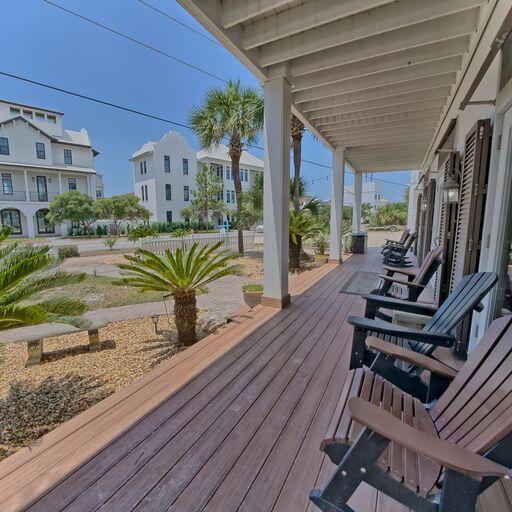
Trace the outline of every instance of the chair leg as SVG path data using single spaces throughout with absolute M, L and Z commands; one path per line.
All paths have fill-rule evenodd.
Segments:
M 356 327 L 354 329 L 352 345 L 352 349 L 349 369 L 361 368 L 364 364 L 366 347 L 365 343 L 367 332 L 363 330 Z
M 364 479 L 367 471 L 373 467 L 378 459 L 389 444 L 389 440 L 375 433 L 368 429 L 364 429 L 359 436 L 357 440 L 349 450 L 337 468 L 331 479 L 322 491 L 314 490 L 310 493 L 310 500 L 319 508 L 324 512 L 354 512 L 347 504 L 347 503 L 360 484 Z
M 481 479 L 476 479 L 449 469 L 446 469 L 439 508 L 439 512 L 474 512 L 476 509 L 476 503 L 481 487 Z

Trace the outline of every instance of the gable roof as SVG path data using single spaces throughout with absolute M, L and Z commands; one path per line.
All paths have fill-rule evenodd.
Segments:
M 31 121 L 20 115 L 18 115 L 0 122 L 0 126 L 7 124 L 8 124 L 17 120 L 20 119 L 37 131 L 41 133 L 54 142 L 57 142 L 58 140 L 56 137 L 49 134 L 33 123 Z
M 213 146 L 207 149 L 203 149 L 197 152 L 197 160 L 202 160 L 207 158 L 226 161 L 230 162 L 232 160 L 229 156 L 229 149 L 225 144 L 220 144 L 217 146 Z M 264 164 L 262 160 L 253 155 L 247 151 L 243 151 L 240 161 L 240 165 L 246 165 L 252 167 L 256 167 L 263 168 Z

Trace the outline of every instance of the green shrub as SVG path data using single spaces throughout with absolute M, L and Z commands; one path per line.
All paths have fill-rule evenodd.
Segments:
M 95 234 L 98 236 L 104 236 L 108 234 L 106 226 L 97 225 L 95 229 Z
M 244 292 L 263 292 L 263 285 L 259 284 L 247 284 L 242 287 Z
M 58 259 L 63 260 L 66 258 L 74 257 L 78 257 L 79 255 L 78 246 L 76 245 L 65 245 L 61 246 L 58 246 L 57 250 L 58 254 Z
M 135 242 L 141 238 L 156 236 L 158 233 L 157 229 L 153 225 L 149 225 L 141 224 L 130 229 L 127 239 L 131 241 Z
M 210 223 L 192 222 L 173 222 L 169 223 L 161 222 L 155 222 L 150 225 L 155 228 L 158 233 L 172 233 L 178 229 L 186 230 L 201 231 L 210 231 L 214 229 L 214 225 Z
M 109 250 L 112 250 L 114 247 L 117 241 L 117 239 L 115 238 L 108 238 L 103 242 L 106 247 L 108 247 Z
M 329 234 L 325 231 L 320 231 L 315 234 L 313 238 L 314 248 L 315 254 L 320 255 L 324 255 L 327 250 L 329 246 Z
M 378 207 L 370 217 L 370 226 L 376 226 L 403 225 L 407 224 L 408 209 L 408 205 L 402 201 L 397 203 L 391 203 L 384 205 Z

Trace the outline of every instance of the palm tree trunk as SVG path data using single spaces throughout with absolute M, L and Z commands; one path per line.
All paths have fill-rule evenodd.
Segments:
M 301 155 L 302 135 L 293 139 L 293 152 L 294 174 L 294 188 L 293 203 L 295 211 L 299 213 L 300 207 L 300 196 L 299 187 L 300 179 L 301 159 Z
M 241 195 L 242 189 L 239 164 L 240 163 L 241 151 L 236 150 L 232 144 L 230 148 L 230 153 L 232 168 L 232 174 L 234 182 L 236 201 L 237 213 L 238 233 L 238 252 L 243 255 L 244 252 L 243 231 L 240 222 L 242 215 Z
M 173 295 L 174 301 L 174 314 L 178 337 L 178 343 L 188 346 L 193 344 L 197 341 L 196 328 L 197 317 L 196 296 L 195 289 L 188 292 Z
M 297 241 L 295 244 L 291 237 L 289 239 L 289 271 L 296 271 L 300 269 L 300 263 L 301 241 L 301 237 L 296 235 Z

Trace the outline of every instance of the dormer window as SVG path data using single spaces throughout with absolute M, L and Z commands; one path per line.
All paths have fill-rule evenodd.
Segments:
M 45 120 L 45 115 L 42 113 L 40 113 L 36 112 L 35 115 L 36 120 L 44 122 Z
M 10 113 L 13 115 L 20 115 L 20 109 L 11 107 L 10 109 Z
M 45 147 L 44 143 L 38 142 L 36 142 L 36 153 L 37 159 L 45 159 Z
M 34 112 L 30 111 L 23 110 L 23 114 L 24 116 L 32 119 L 33 117 L 33 113 Z
M 56 124 L 56 116 L 51 115 L 47 115 L 46 117 L 47 121 L 51 123 Z

